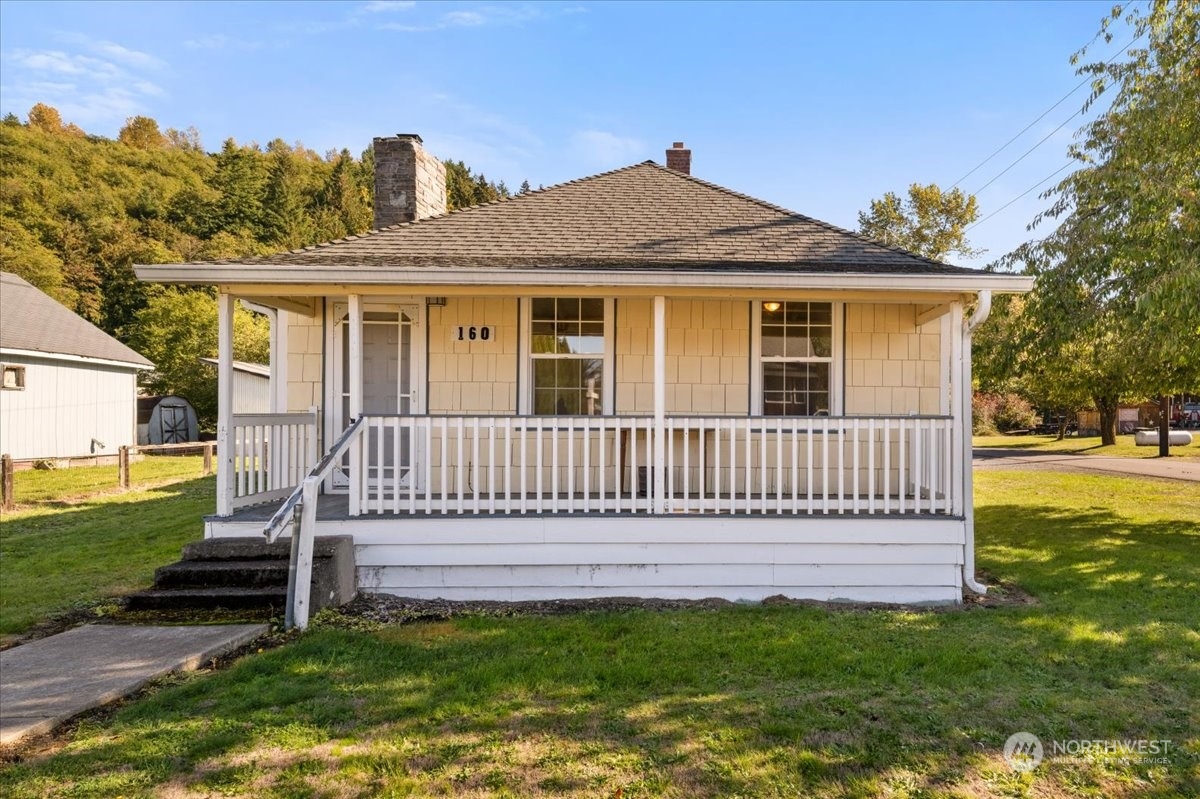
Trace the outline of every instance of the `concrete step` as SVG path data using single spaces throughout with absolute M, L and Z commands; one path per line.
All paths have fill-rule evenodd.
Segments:
M 290 554 L 290 538 L 283 538 L 268 544 L 263 537 L 229 537 L 225 538 L 212 538 L 186 544 L 181 558 L 187 561 L 284 559 L 288 561 Z M 349 555 L 353 558 L 353 547 L 351 536 L 319 536 L 314 539 L 313 560 Z
M 182 561 L 156 569 L 154 588 L 128 595 L 126 605 L 129 610 L 256 609 L 277 613 L 284 611 L 291 541 L 287 538 L 268 545 L 262 538 L 215 538 L 189 544 L 184 549 Z M 312 611 L 348 603 L 357 593 L 353 542 L 350 536 L 321 536 L 314 540 L 310 602 Z
M 158 568 L 155 573 L 154 588 L 161 589 L 219 587 L 274 587 L 287 585 L 289 564 L 287 559 L 263 560 L 185 560 Z M 319 561 L 315 568 L 324 568 L 324 561 Z
M 194 609 L 199 610 L 259 610 L 273 614 L 283 613 L 286 601 L 286 585 L 253 588 L 233 587 L 154 589 L 134 592 L 126 597 L 126 609 L 133 611 L 172 610 Z

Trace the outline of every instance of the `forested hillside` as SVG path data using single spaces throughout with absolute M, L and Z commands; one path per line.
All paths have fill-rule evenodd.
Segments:
M 131 264 L 181 262 L 264 254 L 318 243 L 369 229 L 372 223 L 373 165 L 370 147 L 357 156 L 347 149 L 321 154 L 278 137 L 264 146 L 227 139 L 218 151 L 207 153 L 196 130 L 163 129 L 148 117 L 131 117 L 115 140 L 93 135 L 63 121 L 57 110 L 39 103 L 24 122 L 11 114 L 0 123 L 0 268 L 18 274 L 92 322 L 139 350 L 159 366 L 146 385 L 151 392 L 188 395 L 206 420 L 215 417 L 213 375 L 199 366 L 197 358 L 215 355 L 215 301 L 206 289 L 178 289 L 142 284 L 134 276 Z M 452 209 L 507 196 L 507 188 L 474 174 L 462 161 L 447 161 L 448 202 Z M 266 361 L 266 323 L 246 312 L 238 321 L 237 358 Z

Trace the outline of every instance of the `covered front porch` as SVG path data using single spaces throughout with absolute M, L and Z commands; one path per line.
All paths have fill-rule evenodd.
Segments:
M 432 304 L 360 293 L 311 299 L 306 319 L 295 301 L 263 296 L 262 289 L 246 291 L 260 307 L 275 307 L 279 331 L 305 323 L 325 345 L 312 395 L 321 402 L 300 413 L 286 390 L 275 390 L 278 405 L 289 412 L 244 417 L 230 412 L 233 290 L 220 294 L 220 452 L 226 466 L 219 479 L 217 517 L 229 517 L 241 507 L 282 499 L 345 434 L 341 452 L 323 483 L 323 494 L 345 495 L 346 515 L 621 514 L 775 516 L 924 514 L 963 517 L 969 441 L 963 387 L 969 385 L 962 302 L 803 302 L 802 312 L 824 313 L 823 330 L 803 329 L 805 346 L 825 335 L 824 363 L 801 363 L 814 390 L 795 401 L 781 369 L 765 352 L 792 341 L 775 334 L 770 318 L 788 311 L 789 302 L 746 300 L 686 300 L 662 295 L 604 298 L 595 337 L 543 336 L 543 341 L 582 341 L 601 353 L 577 398 L 555 383 L 561 412 L 550 416 L 535 382 L 542 366 L 535 346 L 512 346 L 511 354 L 498 356 L 465 346 L 440 352 L 438 340 L 471 322 L 470 312 L 457 312 L 455 297 Z M 501 337 L 536 340 L 538 301 L 500 297 L 511 304 L 512 331 L 493 327 L 492 346 Z M 390 361 L 363 339 L 367 333 L 400 350 Z M 462 412 L 468 386 L 492 412 Z M 286 364 L 297 357 L 277 335 L 273 363 Z M 871 387 L 887 379 L 888 362 L 878 357 L 895 354 L 896 388 Z M 690 357 L 692 340 L 735 342 Z M 474 371 L 486 382 L 456 384 L 453 377 Z M 482 299 L 459 301 L 457 307 L 488 307 Z M 638 328 L 637 310 L 644 307 L 649 329 Z M 925 360 L 904 360 L 903 353 L 920 351 Z M 896 340 L 918 342 L 898 354 Z M 685 371 L 705 384 L 683 384 Z

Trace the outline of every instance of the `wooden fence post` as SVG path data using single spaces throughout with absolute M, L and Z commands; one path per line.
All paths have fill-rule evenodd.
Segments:
M 124 489 L 130 488 L 130 471 L 129 446 L 120 446 L 118 453 L 118 476 L 119 486 Z
M 213 442 L 208 442 L 204 444 L 203 451 L 203 463 L 202 472 L 203 476 L 208 476 L 212 474 L 213 448 Z
M 15 504 L 14 493 L 14 468 L 11 455 L 4 454 L 0 456 L 0 506 L 5 510 L 11 510 Z

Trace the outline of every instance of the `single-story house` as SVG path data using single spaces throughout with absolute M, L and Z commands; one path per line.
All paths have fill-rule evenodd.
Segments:
M 360 589 L 418 597 L 516 599 L 625 595 L 759 600 L 775 594 L 826 600 L 954 603 L 975 581 L 970 443 L 971 331 L 987 314 L 993 292 L 1027 292 L 1032 280 L 933 262 L 690 175 L 691 152 L 678 143 L 667 151 L 666 166 L 649 161 L 480 206 L 446 213 L 444 169 L 414 134 L 375 139 L 376 230 L 329 243 L 261 258 L 136 267 L 145 281 L 217 285 L 220 299 L 220 482 L 207 536 L 258 534 L 282 497 L 328 452 L 316 521 L 317 534 L 349 534 L 354 538 Z M 240 298 L 277 311 L 273 377 L 287 384 L 286 414 L 236 415 L 232 363 L 232 304 Z
M 49 459 L 116 454 L 120 447 L 136 445 L 137 371 L 154 368 L 150 361 L 79 316 L 15 274 L 0 271 L 0 367 L 4 372 L 0 391 L 0 451 L 17 459 Z

